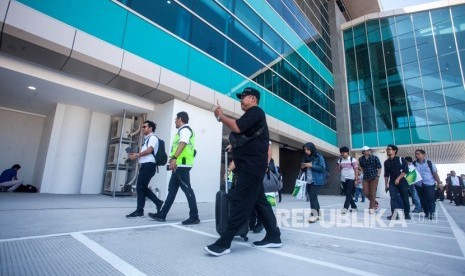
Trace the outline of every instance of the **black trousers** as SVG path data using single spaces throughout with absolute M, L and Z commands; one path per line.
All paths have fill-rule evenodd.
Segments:
M 318 199 L 319 190 L 321 186 L 317 186 L 312 183 L 311 184 L 307 183 L 306 188 L 310 203 L 311 213 L 312 216 L 319 216 L 320 214 L 320 207 Z
M 353 209 L 357 209 L 357 207 L 354 201 L 353 196 L 354 188 L 355 190 L 354 184 L 354 180 L 350 179 L 346 179 L 343 183 L 344 188 L 345 192 L 345 196 L 346 196 L 344 204 L 344 209 L 348 209 L 349 207 L 349 206 Z
M 155 175 L 156 167 L 155 163 L 149 163 L 142 163 L 140 166 L 139 173 L 136 186 L 137 198 L 137 207 L 136 211 L 143 213 L 144 211 L 146 197 L 153 201 L 156 205 L 161 203 L 161 200 L 154 194 L 152 190 L 147 187 L 152 177 Z
M 400 198 L 402 202 L 404 213 L 406 216 L 410 215 L 409 191 L 409 187 L 406 181 L 402 181 L 397 185 L 394 184 L 394 182 L 390 182 L 389 185 L 389 191 L 391 200 L 390 201 L 392 214 L 394 214 L 394 210 L 397 209 L 401 209 L 401 207 L 398 201 L 398 194 L 400 194 Z
M 262 176 L 258 176 L 243 172 L 237 172 L 236 187 L 230 191 L 231 202 L 230 203 L 230 216 L 228 220 L 227 230 L 223 234 L 215 243 L 222 247 L 229 248 L 234 237 L 251 216 L 254 209 L 257 211 L 257 215 L 262 219 L 262 222 L 266 230 L 266 238 L 272 239 L 280 239 L 280 233 L 274 213 L 264 194 L 263 181 L 264 173 Z
M 462 191 L 462 187 L 460 186 L 451 186 L 452 188 L 452 192 L 454 201 L 457 206 L 462 205 L 464 205 L 464 201 Z

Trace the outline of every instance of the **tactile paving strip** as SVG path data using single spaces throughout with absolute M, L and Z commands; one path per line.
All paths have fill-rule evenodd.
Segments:
M 78 241 L 71 236 L 65 235 L 66 236 L 49 237 L 21 240 L 0 242 L 0 275 L 4 276 L 41 275 L 47 276 L 54 275 L 77 275 L 82 276 L 86 275 L 93 276 L 97 275 L 101 276 L 108 275 L 123 275 L 107 263 Z

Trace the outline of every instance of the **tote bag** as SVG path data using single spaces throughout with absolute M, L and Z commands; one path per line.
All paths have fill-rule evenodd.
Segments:
M 295 186 L 292 195 L 296 198 L 301 199 L 305 199 L 306 182 L 305 177 L 305 173 L 301 173 L 295 182 Z
M 265 193 L 276 192 L 278 192 L 283 186 L 282 180 L 279 179 L 274 173 L 269 170 L 268 171 L 265 175 L 263 180 L 264 190 Z

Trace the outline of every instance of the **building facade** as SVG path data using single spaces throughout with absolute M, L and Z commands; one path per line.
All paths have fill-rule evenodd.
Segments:
M 175 131 L 173 120 L 177 112 L 184 110 L 190 114 L 192 128 L 196 131 L 198 156 L 192 175 L 194 185 L 203 185 L 198 197 L 200 201 L 212 201 L 220 180 L 222 143 L 228 132 L 215 121 L 212 111 L 219 102 L 229 116 L 238 117 L 243 114 L 235 93 L 250 85 L 262 91 L 260 106 L 265 110 L 271 133 L 273 156 L 278 162 L 283 151 L 285 160 L 295 160 L 288 165 L 293 174 L 297 174 L 302 144 L 312 140 L 329 159 L 338 155 L 338 140 L 332 54 L 331 14 L 342 14 L 334 1 L 195 1 L 138 1 L 86 0 L 68 1 L 0 0 L 2 32 L 0 51 L 2 83 L 9 83 L 0 92 L 2 103 L 2 126 L 10 131 L 1 133 L 5 142 L 2 148 L 18 163 L 22 163 L 22 172 L 27 181 L 39 186 L 42 193 L 101 193 L 106 163 L 112 115 L 120 115 L 124 112 L 130 116 L 144 115 L 158 124 L 156 134 L 166 141 L 171 141 Z M 166 190 L 169 174 L 163 170 L 154 181 L 163 197 Z M 24 144 L 30 145 L 30 150 L 21 149 Z M 8 160 L 3 160 L 2 167 L 9 166 Z M 36 90 L 28 91 L 27 86 L 34 86 Z M 215 170 L 216 174 L 204 174 Z
M 454 143 L 462 144 L 465 139 L 465 93 L 464 84 L 465 62 L 465 1 L 441 1 L 432 4 L 422 5 L 400 10 L 369 15 L 342 25 L 348 99 L 351 121 L 351 146 L 355 149 L 368 145 L 374 148 L 382 148 L 389 144 L 404 146 L 403 153 L 412 155 L 412 149 L 425 145 L 434 151 L 434 146 Z M 461 154 L 463 149 L 454 151 L 444 150 L 449 156 Z M 457 158 L 455 162 L 463 162 L 462 158 Z M 441 162 L 447 160 L 435 160 Z
M 1 150 L 10 158 L 0 160 L 1 168 L 11 167 L 10 162 L 22 164 L 21 176 L 24 180 L 39 187 L 41 193 L 101 194 L 107 169 L 109 146 L 114 115 L 153 120 L 157 125 L 156 134 L 170 145 L 175 132 L 174 119 L 179 110 L 188 112 L 191 119 L 189 123 L 196 133 L 197 158 L 191 176 L 198 201 L 212 201 L 222 179 L 222 150 L 229 131 L 215 120 L 212 111 L 219 102 L 227 115 L 237 118 L 243 114 L 235 94 L 250 85 L 262 92 L 260 104 L 267 114 L 273 155 L 285 173 L 285 188 L 292 189 L 302 155 L 302 145 L 311 140 L 324 155 L 334 171 L 339 147 L 347 145 L 356 150 L 365 144 L 381 149 L 390 141 L 407 147 L 421 143 L 447 145 L 464 141 L 460 91 L 463 87 L 463 37 L 462 5 L 445 3 L 451 21 L 444 21 L 444 12 L 426 11 L 420 16 L 412 14 L 386 16 L 379 12 L 379 1 L 304 0 L 183 0 L 158 1 L 146 0 L 76 0 L 72 1 L 0 0 L 1 39 L 0 44 L 0 108 Z M 161 170 L 150 183 L 165 197 L 169 176 L 168 171 Z M 337 193 L 340 178 L 335 172 L 321 193 Z M 427 56 L 413 56 L 411 46 L 430 52 Z M 438 68 L 429 68 L 435 57 Z M 441 45 L 454 38 L 454 44 Z M 457 31 L 450 32 L 447 22 Z M 416 61 L 418 70 L 412 69 Z

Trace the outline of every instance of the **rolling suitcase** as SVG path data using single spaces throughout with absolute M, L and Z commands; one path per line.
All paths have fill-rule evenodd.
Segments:
M 215 209 L 215 214 L 216 228 L 217 232 L 221 235 L 226 231 L 228 218 L 229 218 L 230 208 L 230 201 L 228 192 L 228 188 L 227 177 L 225 177 L 225 187 L 224 191 L 220 189 L 216 194 Z M 247 233 L 249 229 L 248 220 L 240 229 L 236 235 L 241 237 L 244 241 L 248 241 Z M 227 156 L 227 150 L 225 153 L 225 173 L 227 174 L 228 163 Z

